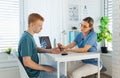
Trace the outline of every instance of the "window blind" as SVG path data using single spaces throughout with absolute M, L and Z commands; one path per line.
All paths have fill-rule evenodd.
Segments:
M 104 16 L 108 16 L 109 20 L 109 25 L 108 26 L 110 30 L 111 34 L 112 32 L 112 21 L 113 23 L 112 14 L 112 8 L 113 0 L 104 0 Z M 112 43 L 107 43 L 108 49 L 108 50 L 112 51 Z
M 113 4 L 112 0 L 104 0 L 104 16 L 108 16 L 110 21 L 109 24 L 110 31 L 112 32 L 112 4 Z
M 0 0 L 0 51 L 3 50 L 7 49 L 8 48 L 17 49 L 19 34 L 19 9 L 20 11 L 19 6 L 19 0 Z

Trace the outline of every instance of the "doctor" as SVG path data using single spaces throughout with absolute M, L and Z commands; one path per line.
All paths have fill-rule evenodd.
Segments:
M 66 46 L 63 46 L 63 45 L 59 43 L 58 46 L 66 52 L 74 52 L 78 53 L 93 52 L 97 52 L 97 36 L 96 32 L 95 32 L 93 27 L 94 21 L 91 17 L 87 17 L 84 19 L 83 20 L 80 26 L 81 31 L 74 40 L 73 42 Z M 77 67 L 73 67 L 75 68 L 71 71 L 73 72 L 70 72 L 68 71 L 70 75 L 70 78 L 79 78 L 87 76 L 92 74 L 97 73 L 97 59 L 91 59 L 87 60 L 82 60 L 82 62 L 77 64 Z M 78 48 L 72 48 L 76 46 L 77 44 Z
M 44 49 L 36 46 L 36 44 L 34 40 L 33 36 L 35 33 L 39 33 L 42 29 L 43 21 L 44 23 L 44 18 L 40 15 L 36 13 L 33 13 L 29 15 L 28 22 L 28 27 L 27 31 L 24 32 L 21 37 L 19 42 L 18 51 L 19 55 L 19 59 L 23 65 L 29 77 L 30 78 L 56 78 L 57 76 L 55 71 L 57 71 L 51 66 L 39 65 L 39 59 L 37 54 L 38 52 L 51 53 L 56 53 L 56 54 L 60 53 L 59 49 Z

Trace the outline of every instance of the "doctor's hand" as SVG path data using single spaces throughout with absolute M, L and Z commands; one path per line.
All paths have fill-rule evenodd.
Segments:
M 55 54 L 59 54 L 60 53 L 60 49 L 58 48 L 53 48 L 52 50 L 51 48 L 51 53 Z

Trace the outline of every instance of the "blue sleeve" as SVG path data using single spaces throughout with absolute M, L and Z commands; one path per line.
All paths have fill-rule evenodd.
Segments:
M 89 37 L 86 43 L 87 44 L 92 46 L 96 43 L 97 39 L 97 34 L 96 33 L 92 33 Z
M 80 43 L 78 42 L 82 40 L 82 33 L 80 33 L 75 37 L 74 42 L 76 42 L 76 44 Z
M 25 38 L 21 43 L 21 53 L 20 51 L 21 55 L 22 56 L 32 56 L 32 43 L 29 39 Z

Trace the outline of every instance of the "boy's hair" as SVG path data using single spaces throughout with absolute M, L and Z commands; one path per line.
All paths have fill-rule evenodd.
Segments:
M 29 24 L 38 20 L 44 21 L 44 18 L 40 15 L 36 13 L 33 13 L 29 15 L 28 20 L 28 24 Z

